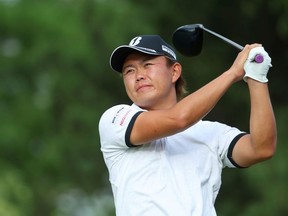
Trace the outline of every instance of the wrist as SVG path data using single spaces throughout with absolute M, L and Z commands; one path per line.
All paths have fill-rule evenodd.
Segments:
M 241 73 L 237 73 L 239 72 L 235 69 L 233 68 L 231 68 L 225 72 L 223 73 L 227 75 L 226 76 L 230 78 L 232 83 L 233 83 L 240 81 L 243 77 L 243 76 L 242 72 L 240 76 L 239 74 Z
M 255 81 L 263 83 L 267 83 L 268 81 L 267 76 L 266 78 L 266 74 L 254 74 L 250 72 L 251 73 L 247 72 L 246 72 L 243 78 L 243 79 L 246 83 L 248 79 L 251 80 L 251 79 Z
M 266 86 L 268 83 L 267 82 L 263 83 L 265 82 L 261 82 L 252 78 L 248 77 L 247 78 L 246 76 L 245 81 L 248 85 L 249 87 L 253 87 L 253 88 L 257 86 Z

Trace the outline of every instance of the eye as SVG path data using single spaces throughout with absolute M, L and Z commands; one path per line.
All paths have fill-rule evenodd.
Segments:
M 148 62 L 144 64 L 144 67 L 147 67 L 153 65 L 151 62 Z
M 123 73 L 124 76 L 133 72 L 134 72 L 134 69 L 132 68 L 127 68 L 123 71 L 122 75 Z

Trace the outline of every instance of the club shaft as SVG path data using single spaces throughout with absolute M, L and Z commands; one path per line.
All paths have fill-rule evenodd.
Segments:
M 208 29 L 203 26 L 201 26 L 202 29 L 211 34 L 221 39 L 227 43 L 235 47 L 240 50 L 244 49 L 242 48 L 244 47 L 235 42 L 215 32 Z
M 199 27 L 201 28 L 205 31 L 221 39 L 227 43 L 231 45 L 240 50 L 243 50 L 244 47 L 233 41 L 217 33 L 206 28 L 202 25 Z M 261 54 L 257 54 L 254 59 L 254 61 L 258 63 L 262 63 L 264 59 L 262 55 Z

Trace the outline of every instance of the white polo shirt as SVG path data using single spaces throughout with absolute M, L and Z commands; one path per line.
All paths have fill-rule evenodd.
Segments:
M 214 204 L 217 195 L 221 184 L 221 171 L 225 166 L 232 167 L 238 166 L 226 156 L 231 153 L 236 141 L 244 134 L 239 130 L 217 122 L 204 121 L 200 121 L 186 130 L 177 134 L 154 141 L 140 146 L 134 147 L 129 143 L 129 139 L 132 127 L 137 117 L 143 110 L 133 104 L 132 106 L 128 105 L 117 105 L 107 110 L 102 116 L 99 123 L 99 129 L 101 145 L 101 149 L 107 167 L 109 171 L 109 179 L 111 183 L 115 204 L 117 216 L 174 216 L 178 215 L 183 216 L 211 216 L 216 215 Z

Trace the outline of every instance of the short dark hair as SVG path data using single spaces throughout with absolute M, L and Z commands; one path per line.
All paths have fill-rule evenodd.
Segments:
M 178 101 L 182 99 L 187 93 L 186 84 L 186 82 L 182 74 L 181 75 L 176 82 L 175 87 L 177 99 Z M 166 58 L 167 60 L 167 66 L 169 67 L 173 66 L 176 62 L 177 61 L 174 61 L 168 58 Z

